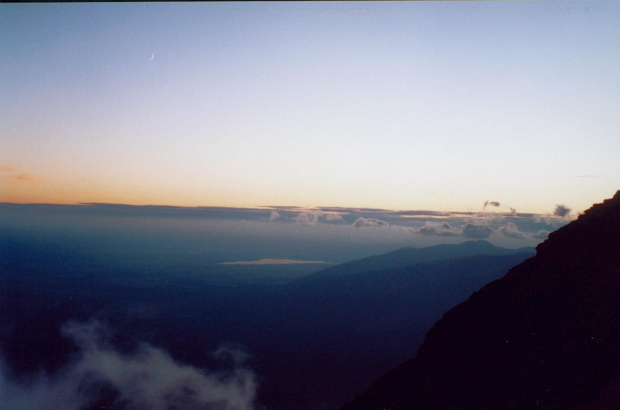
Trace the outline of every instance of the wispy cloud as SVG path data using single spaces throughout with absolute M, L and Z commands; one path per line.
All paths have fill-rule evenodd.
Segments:
M 448 222 L 426 221 L 424 225 L 416 231 L 413 231 L 420 234 L 430 236 L 456 236 L 461 234 L 461 229 L 451 226 Z
M 121 354 L 110 345 L 108 331 L 95 320 L 85 324 L 70 322 L 63 327 L 63 334 L 72 339 L 81 350 L 75 360 L 55 376 L 41 375 L 34 381 L 26 385 L 7 380 L 3 367 L 0 374 L 0 401 L 5 408 L 20 410 L 44 408 L 54 410 L 75 410 L 91 406 L 101 395 L 103 390 L 111 390 L 115 393 L 109 396 L 113 406 L 159 410 L 174 408 L 193 409 L 252 410 L 257 388 L 256 376 L 244 366 L 247 355 L 240 349 L 224 347 L 215 352 L 216 357 L 222 359 L 230 358 L 232 367 L 230 371 L 211 373 L 177 362 L 164 350 L 142 343 L 134 354 Z
M 550 232 L 546 230 L 539 230 L 537 233 L 533 234 L 530 235 L 531 238 L 536 239 L 546 239 L 548 236 Z
M 299 224 L 311 225 L 315 225 L 319 222 L 319 218 L 324 214 L 320 211 L 301 211 L 296 217 L 295 222 Z
M 388 227 L 391 225 L 384 221 L 378 219 L 372 218 L 367 218 L 359 217 L 352 225 L 352 227 L 357 229 L 362 228 L 379 228 Z
M 321 222 L 333 222 L 342 220 L 342 217 L 340 213 L 332 212 L 325 212 L 321 210 L 305 210 L 298 213 L 295 218 L 295 222 L 299 224 L 311 225 L 315 225 Z
M 338 221 L 343 219 L 341 214 L 332 212 L 328 213 L 324 213 L 324 217 L 326 221 Z
M 11 166 L 0 166 L 0 172 L 5 173 L 4 178 L 8 180 L 16 181 L 21 182 L 34 182 L 38 179 L 35 175 L 25 172 L 21 172 L 17 173 L 18 171 L 17 169 Z
M 487 207 L 492 206 L 490 207 L 498 208 L 502 207 L 503 209 L 498 211 L 504 212 L 508 212 L 514 214 L 516 214 L 516 209 L 512 207 L 506 205 L 502 206 L 500 202 L 496 201 L 490 201 L 488 200 L 484 202 L 483 208 L 483 212 L 487 210 Z
M 527 239 L 527 235 L 519 230 L 519 229 L 514 223 L 510 222 L 506 223 L 508 224 L 502 226 L 497 229 L 497 233 L 498 232 L 506 237 L 516 239 Z
M 487 200 L 484 204 L 483 209 L 484 211 L 487 207 L 488 206 L 499 207 L 500 205 L 500 203 L 496 201 L 492 201 Z
M 27 173 L 18 173 L 20 174 L 12 175 L 11 174 L 10 179 L 26 182 L 33 182 L 37 180 L 37 179 L 34 175 Z
M 461 236 L 467 238 L 487 238 L 493 234 L 494 230 L 487 225 L 485 220 L 483 218 L 481 221 L 473 223 L 470 222 L 465 224 L 460 227 L 451 226 L 448 222 L 430 221 L 426 221 L 423 226 L 412 231 L 415 233 L 428 236 Z

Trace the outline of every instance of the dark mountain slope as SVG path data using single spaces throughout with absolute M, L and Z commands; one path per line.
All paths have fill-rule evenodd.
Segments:
M 533 248 L 508 249 L 497 247 L 483 240 L 469 241 L 457 244 L 444 244 L 420 248 L 407 247 L 383 254 L 368 257 L 333 266 L 302 278 L 302 282 L 310 281 L 325 276 L 339 276 L 360 274 L 365 272 L 382 270 L 392 268 L 403 267 L 421 263 L 456 258 L 478 255 L 505 255 L 529 252 L 533 252 Z
M 277 294 L 261 301 L 260 309 L 254 308 L 252 323 L 268 331 L 261 335 L 239 335 L 235 340 L 245 340 L 252 337 L 255 345 L 267 349 L 259 356 L 267 358 L 272 347 L 278 349 L 271 362 L 280 357 L 297 358 L 296 365 L 276 369 L 260 368 L 260 373 L 268 379 L 285 380 L 301 389 L 284 393 L 279 383 L 277 396 L 291 395 L 273 408 L 316 409 L 319 402 L 325 408 L 335 408 L 353 397 L 378 376 L 414 353 L 427 331 L 446 309 L 463 300 L 485 284 L 504 275 L 507 270 L 531 256 L 529 252 L 509 255 L 481 255 L 424 263 L 403 267 L 343 276 L 323 276 L 302 284 L 297 282 L 282 286 Z M 347 386 L 341 386 L 342 380 L 347 380 Z
M 450 310 L 429 332 L 416 357 L 385 375 L 345 409 L 395 409 L 572 408 L 617 408 L 619 396 L 616 385 L 620 355 L 620 190 L 614 197 L 594 206 L 572 223 L 551 234 L 548 240 L 537 247 L 537 255 L 510 270 L 506 276 L 491 283 L 472 295 L 469 300 Z

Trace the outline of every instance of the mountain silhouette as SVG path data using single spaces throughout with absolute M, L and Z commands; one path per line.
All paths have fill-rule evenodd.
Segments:
M 528 247 L 516 249 L 509 249 L 497 247 L 484 240 L 470 241 L 457 244 L 443 244 L 421 248 L 406 247 L 390 252 L 347 262 L 330 267 L 300 279 L 301 282 L 313 281 L 320 277 L 353 275 L 371 271 L 376 271 L 385 269 L 403 267 L 428 262 L 478 255 L 506 255 L 533 252 L 533 248 Z
M 277 375 L 266 369 L 261 372 L 268 379 L 284 380 L 300 388 L 288 392 L 287 400 L 279 402 L 274 408 L 294 408 L 299 409 L 336 408 L 357 395 L 378 376 L 414 354 L 429 328 L 437 321 L 445 310 L 464 300 L 473 292 L 491 281 L 503 276 L 507 270 L 533 255 L 534 248 L 510 249 L 497 248 L 483 240 L 452 245 L 442 245 L 419 249 L 407 248 L 339 265 L 282 286 L 272 297 L 261 299 L 261 306 L 253 309 L 253 325 L 269 330 L 264 341 L 265 346 L 273 345 L 273 340 L 279 340 L 278 356 L 297 357 L 296 366 L 281 367 L 273 370 Z M 284 396 L 280 382 L 274 395 Z M 403 266 L 399 265 L 417 260 L 421 262 Z M 339 386 L 343 379 L 347 381 L 347 386 Z M 363 262 L 369 259 L 375 262 L 368 264 Z M 267 393 L 269 385 L 262 390 Z
M 614 197 L 592 207 L 576 220 L 551 234 L 547 240 L 538 246 L 536 255 L 508 271 L 506 275 L 475 292 L 468 300 L 448 311 L 430 330 L 414 358 L 384 375 L 354 401 L 344 406 L 342 410 L 385 409 L 512 409 L 518 408 L 575 409 L 616 409 L 620 402 L 619 365 L 620 357 L 620 190 Z

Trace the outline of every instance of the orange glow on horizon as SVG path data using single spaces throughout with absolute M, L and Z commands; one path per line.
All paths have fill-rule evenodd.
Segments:
M 350 195 L 344 189 L 337 191 L 335 186 L 326 187 L 322 190 L 314 186 L 299 188 L 272 186 L 253 186 L 229 185 L 220 181 L 194 186 L 185 181 L 175 184 L 172 180 L 155 179 L 146 181 L 124 178 L 121 184 L 111 178 L 106 179 L 96 174 L 75 173 L 68 175 L 53 175 L 41 172 L 26 172 L 21 168 L 6 165 L 0 167 L 0 202 L 27 204 L 38 203 L 72 205 L 83 203 L 102 203 L 136 205 L 157 205 L 162 206 L 251 208 L 269 206 L 295 206 L 309 209 L 327 207 L 384 209 L 393 211 L 406 210 L 424 210 L 442 212 L 482 212 L 485 198 L 468 202 L 456 195 L 441 195 L 416 198 L 409 193 L 403 192 L 401 198 L 388 197 L 389 192 L 377 193 L 370 199 L 362 192 L 354 192 Z M 517 204 L 515 208 L 518 213 L 546 214 L 552 212 L 554 204 L 534 207 L 526 201 L 525 206 Z M 574 215 L 590 206 L 586 206 L 582 209 L 573 209 Z

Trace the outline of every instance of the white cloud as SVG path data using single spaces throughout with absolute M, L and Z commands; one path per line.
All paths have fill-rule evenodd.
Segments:
M 234 368 L 226 372 L 208 373 L 203 370 L 176 362 L 165 350 L 142 343 L 134 354 L 126 355 L 118 352 L 108 343 L 105 329 L 98 322 L 92 321 L 86 324 L 70 322 L 63 327 L 63 334 L 73 339 L 80 349 L 79 356 L 53 377 L 42 373 L 26 384 L 9 381 L 3 365 L 0 369 L 0 402 L 7 408 L 18 410 L 34 409 L 67 410 L 76 410 L 88 405 L 102 388 L 112 389 L 116 393 L 115 404 L 123 403 L 128 409 L 140 409 L 163 410 L 172 408 L 195 409 L 248 410 L 253 408 L 257 385 L 254 374 L 242 365 L 247 357 L 240 349 L 222 348 L 215 353 L 218 358 L 228 354 L 233 360 Z
M 341 214 L 337 213 L 324 213 L 325 219 L 325 220 L 330 221 L 336 221 L 341 220 L 343 219 Z
M 497 231 L 506 237 L 512 238 L 515 239 L 526 239 L 527 237 L 524 233 L 520 231 L 518 227 L 513 223 L 512 222 L 508 222 L 507 224 L 498 228 Z
M 301 211 L 296 217 L 295 222 L 300 224 L 311 225 L 315 225 L 319 222 L 319 218 L 324 214 L 320 211 Z
M 273 210 L 272 209 L 269 220 L 271 221 L 278 220 L 276 219 L 280 218 L 280 215 L 277 211 Z
M 307 210 L 301 212 L 296 216 L 295 221 L 296 223 L 308 225 L 315 225 L 321 221 L 325 221 L 330 222 L 342 220 L 342 215 L 338 213 L 330 212 L 326 212 L 318 210 Z
M 550 232 L 546 230 L 539 230 L 537 233 L 533 234 L 530 235 L 531 238 L 538 239 L 546 239 L 548 236 Z
M 360 228 L 376 228 L 389 227 L 389 223 L 386 222 L 378 219 L 372 218 L 366 218 L 360 217 L 352 224 L 353 228 L 359 229 Z
M 460 229 L 452 226 L 446 222 L 430 221 L 426 221 L 424 225 L 415 232 L 423 235 L 432 236 L 456 236 L 461 233 Z

